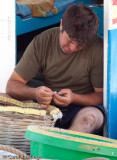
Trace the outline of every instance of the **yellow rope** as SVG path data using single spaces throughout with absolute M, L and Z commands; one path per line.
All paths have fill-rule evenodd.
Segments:
M 3 111 L 12 111 L 24 114 L 33 114 L 37 115 L 44 116 L 47 114 L 47 110 L 49 112 L 50 116 L 57 115 L 60 111 L 59 109 L 51 105 L 50 104 L 46 110 L 41 109 L 41 108 L 40 104 L 36 103 L 24 103 L 20 101 L 10 98 L 4 97 L 5 96 L 0 96 L 0 101 L 5 102 L 3 103 L 8 103 L 8 105 L 6 106 L 0 106 L 0 110 Z M 18 106 L 21 107 L 23 108 L 18 108 Z M 9 105 L 10 104 L 12 105 Z M 13 105 L 15 106 L 12 106 Z M 40 109 L 42 110 L 39 110 Z
M 20 108 L 16 106 L 6 106 L 8 107 L 4 106 L 0 106 L 0 111 L 5 112 L 15 112 L 25 114 L 30 114 L 42 116 L 46 116 L 46 111 L 44 110 L 39 110 L 31 108 Z
M 0 150 L 2 150 L 16 154 L 18 157 L 19 160 L 21 156 L 21 159 L 26 159 L 22 157 L 29 157 L 27 155 L 19 150 L 16 149 L 5 145 L 0 145 Z M 14 158 L 15 160 L 15 157 Z M 28 159 L 27 158 L 27 160 L 28 160 Z

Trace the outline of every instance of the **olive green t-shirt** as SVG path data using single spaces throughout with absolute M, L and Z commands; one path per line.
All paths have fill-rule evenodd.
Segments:
M 86 94 L 94 92 L 94 87 L 97 88 L 102 88 L 103 86 L 103 43 L 102 39 L 98 35 L 96 40 L 90 46 L 79 51 L 75 52 L 71 54 L 67 54 L 63 53 L 60 47 L 59 42 L 59 28 L 53 28 L 43 32 L 34 38 L 27 48 L 19 63 L 17 65 L 15 69 L 16 72 L 22 77 L 26 80 L 30 80 L 34 78 L 41 70 L 44 77 L 44 81 L 45 85 L 46 86 L 50 88 L 54 91 L 59 91 L 64 88 L 68 88 L 72 90 L 73 92 L 81 94 Z

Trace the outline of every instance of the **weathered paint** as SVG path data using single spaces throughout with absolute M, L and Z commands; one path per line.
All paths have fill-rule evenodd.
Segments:
M 107 76 L 103 75 L 105 76 L 104 80 L 105 78 L 104 84 L 107 78 L 107 87 L 106 91 L 107 91 L 106 97 L 107 95 L 106 107 L 107 105 L 107 136 L 114 139 L 117 139 L 117 127 L 116 123 L 117 103 L 117 72 L 116 68 L 117 60 L 117 23 L 113 23 L 114 21 L 112 20 L 116 19 L 117 15 L 117 13 L 115 9 L 117 4 L 117 0 L 111 0 L 107 1 L 105 0 L 104 3 L 105 8 L 104 11 L 105 16 L 104 17 L 105 21 L 104 28 L 104 58 L 106 57 L 108 59 L 104 59 L 104 70 L 105 72 L 106 65 L 107 67 Z M 107 65 L 106 64 L 107 62 Z M 106 85 L 105 87 L 106 88 Z
M 117 29 L 112 29 L 114 30 L 109 30 L 108 33 L 108 69 L 107 86 L 107 111 L 108 117 L 107 115 L 108 125 L 108 136 L 112 138 L 117 139 L 117 122 L 116 124 L 117 118 L 117 66 L 116 68 L 117 64 Z
M 117 0 L 113 0 L 112 13 L 112 24 L 116 24 L 117 22 Z

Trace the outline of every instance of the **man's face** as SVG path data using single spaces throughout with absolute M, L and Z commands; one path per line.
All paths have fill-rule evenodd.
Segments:
M 70 39 L 68 35 L 64 30 L 62 33 L 62 25 L 61 23 L 60 30 L 59 39 L 60 47 L 63 52 L 67 54 L 70 54 L 74 52 L 78 51 L 82 49 L 83 48 L 79 46 L 78 43 Z

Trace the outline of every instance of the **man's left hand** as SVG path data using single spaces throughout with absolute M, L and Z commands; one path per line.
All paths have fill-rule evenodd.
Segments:
M 57 93 L 59 94 L 54 94 L 53 99 L 54 103 L 60 106 L 66 107 L 67 106 L 72 103 L 73 103 L 73 95 L 74 93 L 69 89 L 63 89 L 59 92 Z

